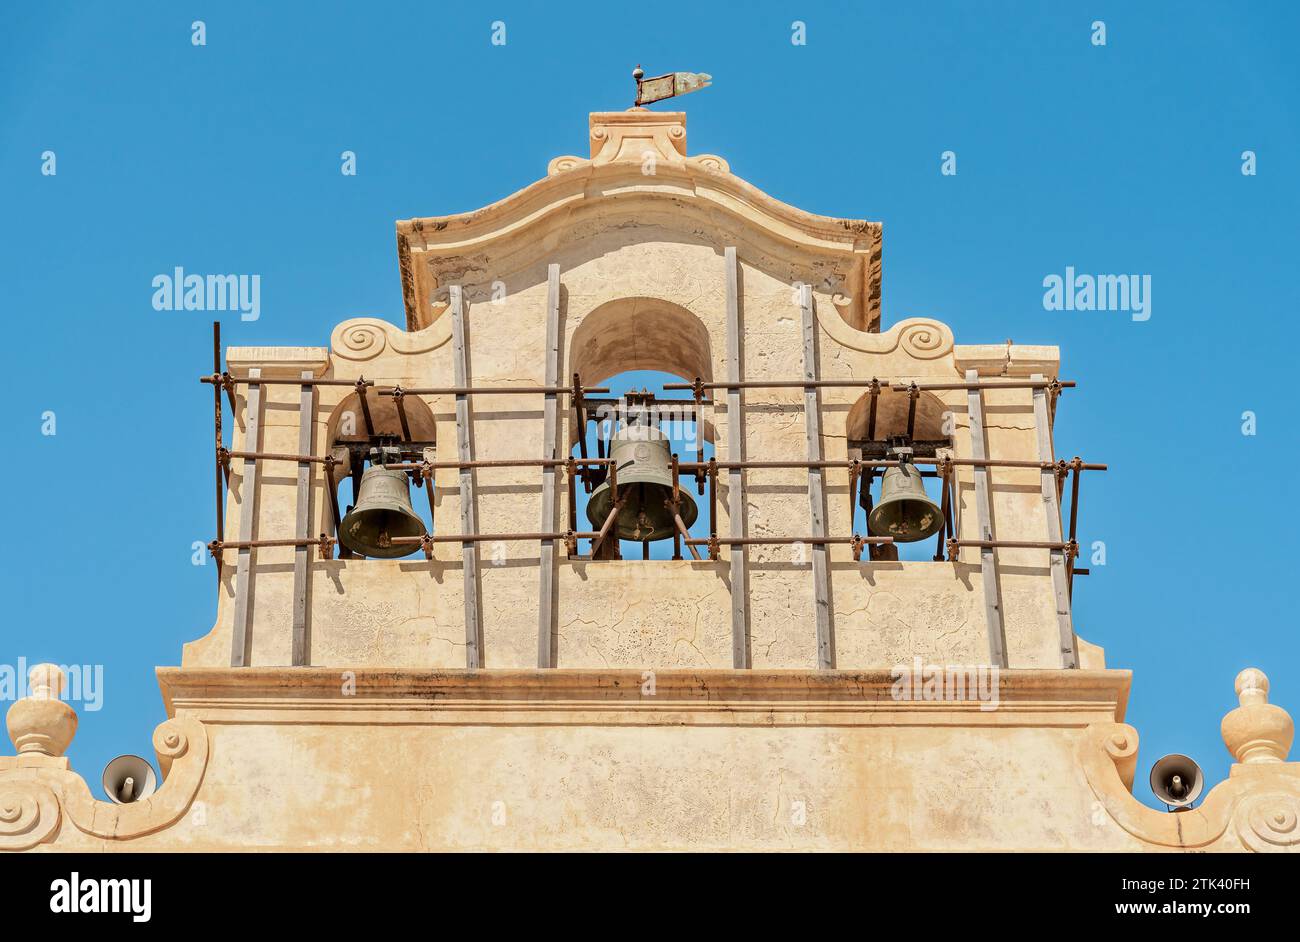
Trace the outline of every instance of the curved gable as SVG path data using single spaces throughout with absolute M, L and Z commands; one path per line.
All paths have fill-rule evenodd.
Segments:
M 563 156 L 553 159 L 544 178 L 491 205 L 472 212 L 398 221 L 397 238 L 408 330 L 418 330 L 429 325 L 445 307 L 445 286 L 477 273 L 504 280 L 535 265 L 556 241 L 582 240 L 595 232 L 645 224 L 677 230 L 685 241 L 724 239 L 751 247 L 753 257 L 788 275 L 823 284 L 837 297 L 836 306 L 846 323 L 862 331 L 879 331 L 882 224 L 813 214 L 783 203 L 731 173 L 725 159 L 712 155 L 687 156 L 684 112 L 623 111 L 590 114 L 590 157 Z

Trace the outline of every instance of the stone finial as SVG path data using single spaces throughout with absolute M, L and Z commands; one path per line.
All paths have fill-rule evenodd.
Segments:
M 6 727 L 19 755 L 33 754 L 57 757 L 62 755 L 75 736 L 78 720 L 75 710 L 59 698 L 66 685 L 66 676 L 58 666 L 46 663 L 33 666 L 28 675 L 29 695 L 18 700 L 9 708 L 6 718 Z
M 1249 667 L 1238 674 L 1235 683 L 1240 705 L 1224 716 L 1221 725 L 1221 732 L 1226 747 L 1239 763 L 1248 764 L 1284 762 L 1294 739 L 1294 724 L 1290 715 L 1281 707 L 1268 703 L 1269 680 L 1263 672 Z

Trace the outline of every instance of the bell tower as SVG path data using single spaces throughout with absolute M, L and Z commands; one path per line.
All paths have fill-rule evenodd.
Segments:
M 923 315 L 881 321 L 882 224 L 805 213 L 744 182 L 721 156 L 689 153 L 685 113 L 633 110 L 590 114 L 585 156 L 554 156 L 538 181 L 476 212 L 398 220 L 396 238 L 404 312 L 321 325 L 320 346 L 220 348 L 204 381 L 213 395 L 217 618 L 157 675 L 170 718 L 155 734 L 163 782 L 149 798 L 104 810 L 61 756 L 77 719 L 47 706 L 53 673 L 18 717 L 23 753 L 0 763 L 0 807 L 22 807 L 23 830 L 0 818 L 0 847 L 271 849 L 1021 850 L 1278 849 L 1295 847 L 1300 792 L 1287 713 L 1267 703 L 1267 682 L 1248 678 L 1229 736 L 1245 758 L 1177 825 L 1131 796 L 1138 734 L 1123 722 L 1131 674 L 1111 667 L 1073 616 L 1073 595 L 1086 589 L 1077 546 L 1088 525 L 1081 480 L 1106 470 L 1100 459 L 1057 455 L 1052 434 L 1058 413 L 1087 388 L 1063 377 L 1057 347 L 956 338 L 944 322 Z M 672 402 L 611 398 L 610 378 L 632 369 L 675 373 Z M 660 428 L 665 407 L 696 428 L 710 454 L 674 452 Z M 671 546 L 671 559 L 620 553 L 619 540 Z

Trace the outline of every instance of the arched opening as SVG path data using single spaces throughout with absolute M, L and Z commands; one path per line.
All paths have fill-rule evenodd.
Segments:
M 401 558 L 420 551 L 419 543 L 393 542 L 392 536 L 407 537 L 433 532 L 434 523 L 428 486 L 417 469 L 388 468 L 388 474 L 370 474 L 371 470 L 384 471 L 386 466 L 409 465 L 435 458 L 436 426 L 432 412 L 421 398 L 409 395 L 397 396 L 370 388 L 363 399 L 357 392 L 350 395 L 333 411 L 328 424 L 329 453 L 333 458 L 330 518 L 344 524 L 337 529 L 339 558 Z M 352 510 L 365 499 L 364 515 L 348 517 Z
M 854 532 L 865 535 L 894 536 L 895 544 L 870 547 L 871 560 L 923 561 L 945 558 L 941 548 L 949 527 L 944 512 L 953 513 L 945 498 L 943 482 L 931 460 L 951 455 L 953 426 L 952 413 L 940 399 L 926 391 L 881 387 L 877 392 L 864 394 L 851 408 L 846 421 L 848 457 L 866 460 L 922 459 L 909 469 L 865 469 L 859 484 L 859 495 L 854 514 Z
M 575 421 L 570 430 L 570 453 L 576 457 L 611 458 L 617 462 L 617 480 L 622 509 L 613 508 L 611 483 L 604 468 L 594 469 L 583 486 L 576 488 L 576 515 L 579 531 L 598 532 L 609 522 L 611 535 L 592 552 L 597 540 L 583 541 L 578 554 L 604 558 L 651 559 L 692 558 L 680 526 L 694 539 L 708 536 L 708 499 L 700 494 L 692 464 L 706 462 L 713 456 L 713 428 L 710 419 L 711 395 L 698 404 L 690 391 L 664 390 L 665 383 L 685 383 L 713 377 L 709 334 L 700 319 L 680 305 L 651 298 L 629 298 L 608 302 L 589 313 L 575 331 L 570 345 L 569 374 L 578 373 L 586 386 L 608 386 L 611 393 L 587 399 L 582 428 Z M 676 505 L 665 505 L 672 497 L 672 458 L 678 463 Z

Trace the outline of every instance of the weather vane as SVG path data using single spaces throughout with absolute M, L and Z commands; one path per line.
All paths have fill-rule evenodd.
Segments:
M 637 94 L 634 106 L 642 106 L 709 87 L 711 83 L 711 76 L 706 73 L 675 72 L 647 78 L 639 63 L 632 74 L 637 84 Z

